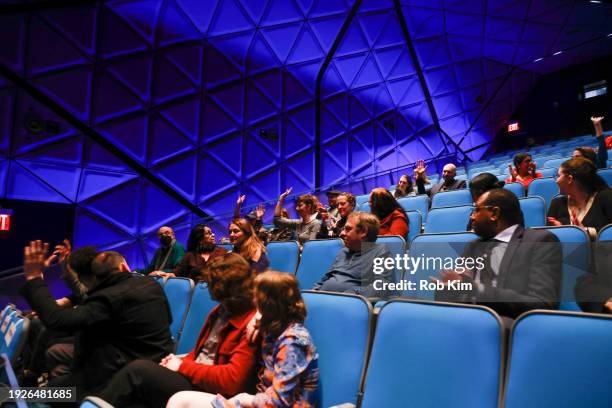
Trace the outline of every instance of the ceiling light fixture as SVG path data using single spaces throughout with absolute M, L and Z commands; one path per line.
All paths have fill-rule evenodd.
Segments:
M 536 59 L 532 62 L 538 62 L 544 59 L 542 58 L 544 57 L 541 57 Z
M 559 52 L 556 52 L 552 55 L 555 56 L 563 53 L 561 52 L 563 51 L 557 51 Z

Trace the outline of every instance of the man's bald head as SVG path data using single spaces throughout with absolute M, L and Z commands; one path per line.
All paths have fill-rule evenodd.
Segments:
M 445 182 L 446 183 L 450 183 L 454 182 L 454 179 L 456 175 L 456 166 L 451 163 L 447 163 L 443 168 L 443 178 Z

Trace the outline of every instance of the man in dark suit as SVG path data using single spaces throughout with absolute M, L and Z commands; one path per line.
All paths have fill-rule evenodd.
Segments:
M 27 281 L 20 291 L 46 327 L 57 330 L 76 331 L 75 355 L 71 374 L 51 380 L 48 386 L 76 386 L 78 399 L 104 387 L 113 374 L 125 365 L 135 359 L 146 359 L 158 361 L 172 350 L 173 346 L 169 328 L 171 316 L 167 300 L 160 285 L 148 278 L 133 276 L 123 256 L 113 251 L 101 252 L 92 263 L 92 270 L 95 280 L 82 304 L 74 308 L 59 307 L 43 279 L 44 260 L 49 245 L 36 240 L 24 249 L 24 274 Z
M 428 193 L 425 189 L 426 175 L 426 167 L 424 164 L 423 160 L 419 160 L 418 164 L 414 171 L 414 176 L 418 191 L 418 194 L 427 194 L 431 197 L 441 191 L 448 191 L 466 188 L 466 180 L 456 180 L 456 166 L 450 163 L 446 164 L 443 169 L 442 181 L 432 186 Z
M 454 270 L 442 271 L 440 280 L 445 283 L 456 281 L 471 283 L 471 290 L 453 291 L 447 289 L 437 293 L 437 299 L 442 300 L 477 303 L 489 306 L 504 317 L 515 318 L 526 311 L 534 309 L 556 309 L 559 303 L 562 271 L 562 254 L 560 242 L 551 232 L 540 230 L 526 230 L 522 225 L 522 214 L 517 197 L 512 192 L 502 189 L 493 189 L 483 194 L 477 201 L 471 218 L 474 231 L 480 238 L 470 243 L 463 254 L 463 258 L 480 259 L 479 268 L 474 268 L 471 272 L 459 273 Z

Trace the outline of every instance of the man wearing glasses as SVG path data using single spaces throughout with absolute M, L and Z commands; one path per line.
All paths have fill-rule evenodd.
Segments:
M 523 216 L 517 197 L 510 191 L 503 189 L 494 189 L 485 193 L 477 200 L 475 208 L 471 216 L 472 226 L 479 238 L 468 245 L 463 257 L 484 258 L 484 267 L 465 272 L 461 274 L 451 270 L 441 272 L 440 282 L 459 281 L 472 283 L 472 290 L 467 292 L 440 291 L 436 295 L 436 299 L 460 302 L 468 302 L 487 305 L 505 317 L 514 318 L 531 309 L 556 309 L 559 303 L 562 273 L 562 255 L 560 243 L 556 236 L 545 230 L 524 229 Z

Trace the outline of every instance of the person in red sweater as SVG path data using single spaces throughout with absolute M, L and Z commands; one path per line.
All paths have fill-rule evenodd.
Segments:
M 532 160 L 532 156 L 528 153 L 518 153 L 513 157 L 514 168 L 509 165 L 510 176 L 506 179 L 506 183 L 518 182 L 524 185 L 525 191 L 527 191 L 529 185 L 535 178 L 542 178 L 542 174 L 540 172 L 536 172 L 536 164 Z
M 403 209 L 390 192 L 384 188 L 376 188 L 371 191 L 370 199 L 371 213 L 375 215 L 380 221 L 380 226 L 379 235 L 398 235 L 406 238 L 409 230 L 408 219 Z
M 258 353 L 258 346 L 249 342 L 247 334 L 247 325 L 256 312 L 253 303 L 253 282 L 255 273 L 246 260 L 236 253 L 228 253 L 212 260 L 208 265 L 204 273 L 212 300 L 217 300 L 220 304 L 211 311 L 207 318 L 194 349 L 184 357 L 171 354 L 162 359 L 159 364 L 148 360 L 136 360 L 126 366 L 114 375 L 108 386 L 97 395 L 114 406 L 141 406 L 160 407 L 165 406 L 169 398 L 174 394 L 181 391 L 204 391 L 229 397 L 244 392 L 253 392 L 256 379 L 256 360 Z

